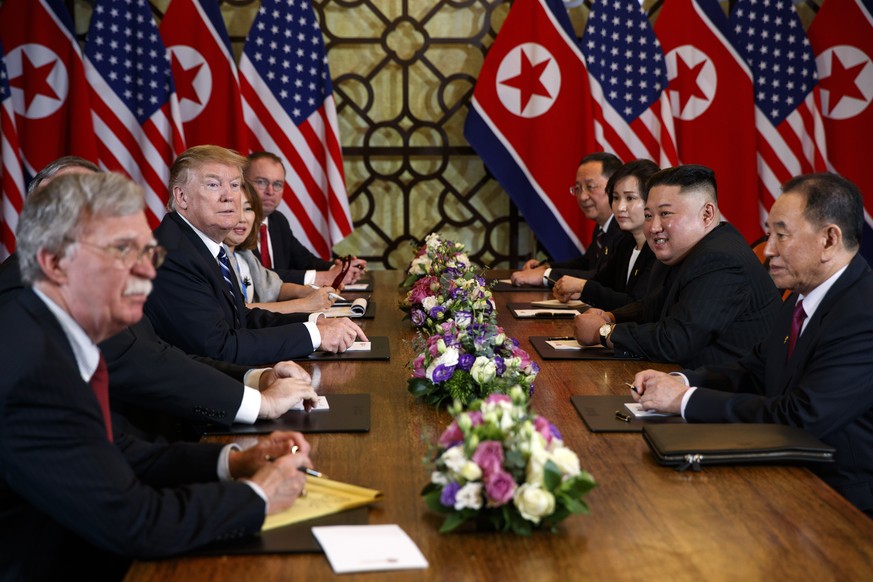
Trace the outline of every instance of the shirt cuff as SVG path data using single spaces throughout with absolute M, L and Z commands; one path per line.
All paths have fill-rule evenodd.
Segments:
M 687 404 L 691 396 L 697 388 L 695 387 L 690 387 L 684 394 L 681 403 L 680 412 L 683 419 L 685 419 L 685 412 Z
M 262 397 L 259 390 L 248 386 L 244 386 L 244 391 L 242 401 L 235 417 L 234 422 L 246 424 L 253 424 L 258 418 L 260 411 Z
M 245 374 L 243 380 L 244 385 L 256 389 L 260 390 L 260 380 L 262 375 L 273 368 L 257 368 L 248 370 Z
M 237 451 L 242 450 L 240 446 L 234 443 L 231 443 L 222 448 L 218 459 L 217 472 L 219 481 L 229 481 L 234 480 L 230 474 L 229 463 L 229 455 L 231 451 Z
M 316 274 L 316 270 L 306 270 L 304 275 L 304 279 L 303 283 L 307 285 L 315 284 Z
M 231 443 L 222 448 L 218 460 L 218 465 L 217 470 L 219 481 L 232 481 L 233 479 L 230 474 L 229 465 L 229 455 L 231 451 L 237 451 L 241 450 L 240 446 L 234 443 Z M 261 487 L 255 483 L 243 478 L 240 482 L 244 483 L 250 487 L 264 501 L 265 507 L 265 517 L 268 513 L 269 509 L 269 504 L 267 495 Z
M 319 313 L 317 314 L 310 314 L 310 321 L 304 322 L 303 324 L 309 332 L 312 344 L 313 351 L 318 349 L 321 344 L 321 336 L 315 321 L 318 317 L 317 316 L 324 314 Z M 314 320 L 312 316 L 316 316 Z
M 544 272 L 543 276 L 543 280 L 542 282 L 543 286 L 548 287 L 550 286 L 550 277 L 552 270 L 552 268 L 547 268 Z

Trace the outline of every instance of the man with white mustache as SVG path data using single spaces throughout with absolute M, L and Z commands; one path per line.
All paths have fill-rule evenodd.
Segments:
M 649 361 L 673 362 L 688 367 L 732 361 L 746 353 L 768 333 L 781 304 L 777 289 L 748 244 L 734 227 L 722 221 L 717 204 L 717 189 L 713 171 L 703 166 L 685 165 L 659 171 L 649 179 L 645 229 L 647 241 L 659 262 L 652 271 L 648 296 L 611 312 L 592 308 L 576 317 L 574 323 L 575 338 L 583 345 L 601 345 L 615 349 L 617 354 L 636 356 Z
M 155 242 L 145 216 L 143 190 L 118 174 L 63 175 L 26 198 L 17 233 L 21 277 L 26 287 L 0 308 L 2 328 L 16 332 L 0 335 L 0 508 L 1 579 L 38 580 L 85 576 L 90 579 L 120 579 L 130 559 L 172 555 L 213 541 L 259 532 L 265 516 L 289 508 L 304 489 L 309 446 L 300 433 L 274 433 L 244 452 L 231 445 L 193 444 L 155 445 L 130 437 L 113 424 L 109 408 L 108 373 L 98 343 L 140 320 L 152 279 L 165 254 Z
M 148 318 L 144 318 L 99 344 L 109 370 L 113 412 L 121 413 L 141 434 L 152 436 L 160 435 L 171 440 L 182 438 L 198 438 L 204 426 L 210 424 L 228 427 L 233 423 L 251 424 L 260 418 L 276 418 L 302 401 L 306 407 L 317 398 L 311 383 L 311 377 L 303 368 L 291 361 L 280 362 L 268 369 L 254 369 L 204 357 L 192 357 L 162 341 L 155 332 Z M 50 163 L 36 174 L 28 186 L 28 195 L 63 175 L 100 173 L 100 169 L 90 161 L 76 156 L 65 156 Z M 0 268 L 0 306 L 13 297 L 22 289 L 18 256 L 15 252 Z M 135 277 L 130 280 L 130 293 L 149 293 L 152 288 L 151 280 Z

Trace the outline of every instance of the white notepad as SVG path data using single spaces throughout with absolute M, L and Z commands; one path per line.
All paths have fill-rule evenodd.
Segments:
M 335 574 L 371 571 L 412 569 L 423 569 L 428 567 L 428 562 L 415 543 L 397 524 L 385 525 L 337 526 L 318 526 L 312 528 L 312 533 L 324 551 Z

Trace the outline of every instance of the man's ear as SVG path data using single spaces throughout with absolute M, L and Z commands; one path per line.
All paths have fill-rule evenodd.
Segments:
M 174 186 L 172 192 L 174 199 L 174 204 L 176 208 L 187 209 L 188 205 L 188 201 L 187 196 L 182 187 L 178 186 Z
M 67 280 L 66 268 L 70 259 L 66 254 L 60 255 L 50 252 L 41 247 L 37 252 L 37 261 L 47 279 L 57 285 L 64 284 Z
M 703 207 L 701 211 L 703 220 L 706 227 L 708 227 L 714 222 L 718 221 L 718 212 L 715 206 L 712 202 L 705 202 Z
M 822 228 L 822 261 L 825 262 L 831 259 L 838 252 L 844 248 L 842 230 L 835 224 L 829 224 Z

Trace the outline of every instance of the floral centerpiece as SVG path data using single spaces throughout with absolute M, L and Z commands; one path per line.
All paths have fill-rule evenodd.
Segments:
M 413 325 L 423 331 L 436 332 L 439 324 L 449 320 L 456 320 L 464 327 L 470 323 L 496 323 L 495 306 L 491 290 L 483 278 L 473 269 L 462 270 L 454 267 L 448 267 L 437 276 L 428 275 L 415 282 L 407 295 L 406 301 L 410 307 L 409 316 Z
M 533 383 L 540 368 L 519 345 L 517 340 L 506 336 L 502 327 L 490 322 L 476 323 L 456 312 L 455 319 L 438 324 L 434 334 L 426 338 L 420 335 L 416 343 L 419 352 L 412 362 L 412 376 L 408 381 L 408 389 L 415 396 L 424 398 L 429 403 L 439 407 L 443 402 L 456 400 L 465 405 L 493 393 L 506 393 L 515 385 L 523 387 L 530 396 L 533 392 Z
M 473 402 L 468 411 L 462 411 L 458 403 L 450 407 L 454 420 L 439 438 L 431 481 L 421 492 L 431 510 L 447 516 L 439 531 L 448 533 L 469 520 L 502 531 L 510 531 L 528 536 L 534 528 L 555 528 L 558 523 L 571 514 L 588 513 L 588 508 L 583 496 L 596 485 L 593 476 L 581 469 L 577 455 L 564 445 L 557 428 L 544 418 L 529 412 L 527 398 L 523 389 L 517 386 L 510 390 L 510 395 L 492 394 L 484 400 Z
M 417 252 L 407 269 L 406 278 L 400 286 L 408 288 L 416 281 L 422 277 L 439 275 L 447 268 L 454 268 L 464 271 L 471 263 L 466 253 L 464 245 L 454 241 L 442 239 L 438 233 L 431 233 L 425 239 L 425 243 Z

